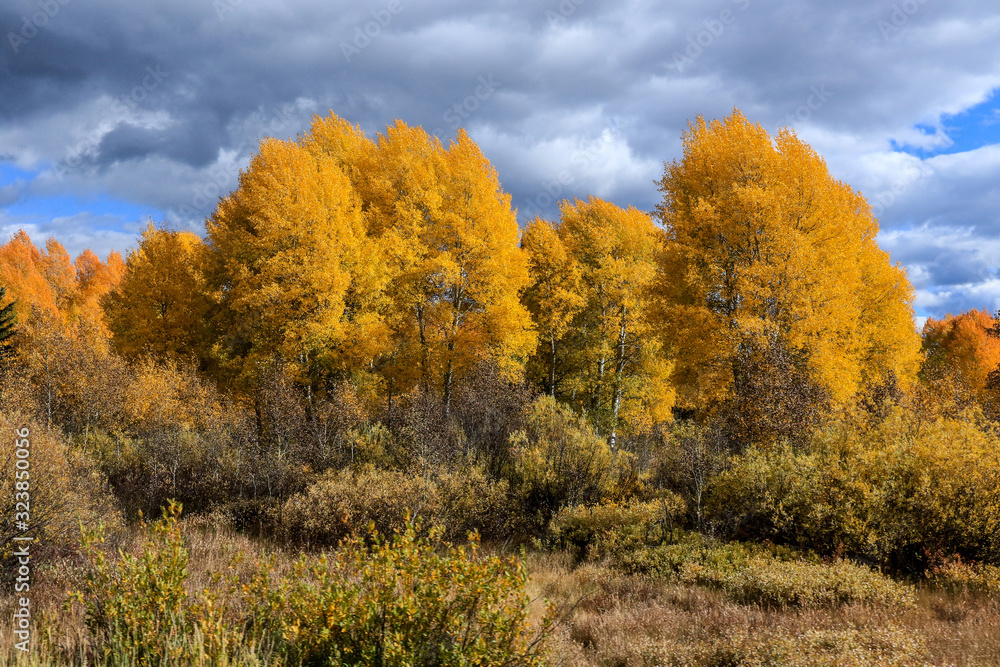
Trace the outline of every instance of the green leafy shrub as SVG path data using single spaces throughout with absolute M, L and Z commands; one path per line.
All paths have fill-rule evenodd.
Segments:
M 672 543 L 631 550 L 622 550 L 613 554 L 616 564 L 628 572 L 645 573 L 676 580 L 680 578 L 682 571 L 695 565 L 704 570 L 710 570 L 726 574 L 735 573 L 746 567 L 752 559 L 763 556 L 779 562 L 801 561 L 808 562 L 820 562 L 813 555 L 771 543 L 758 544 L 739 542 L 724 542 L 693 532 L 683 534 Z
M 206 591 L 192 597 L 187 589 L 188 555 L 177 521 L 182 507 L 172 502 L 163 511 L 163 518 L 150 526 L 142 525 L 146 532 L 139 555 L 118 551 L 117 561 L 109 559 L 104 549 L 106 537 L 103 526 L 93 530 L 83 530 L 83 544 L 89 565 L 82 590 L 71 593 L 71 597 L 85 606 L 86 626 L 91 636 L 94 658 L 114 664 L 225 664 L 232 656 L 253 654 L 257 647 L 225 623 L 214 592 Z
M 434 521 L 447 527 L 447 536 L 453 539 L 463 538 L 471 531 L 478 533 L 483 539 L 506 540 L 523 536 L 527 530 L 520 508 L 506 479 L 494 480 L 489 478 L 480 466 L 468 465 L 462 468 L 438 471 L 434 478 L 440 500 L 440 510 Z
M 604 552 L 625 550 L 672 540 L 676 523 L 686 509 L 684 501 L 677 495 L 665 491 L 658 499 L 647 501 L 628 501 L 621 503 L 608 501 L 595 505 L 582 505 L 563 507 L 551 520 L 549 527 L 551 541 L 557 548 L 570 548 L 579 556 L 597 556 Z
M 430 470 L 425 474 L 380 469 L 368 466 L 355 470 L 329 471 L 303 493 L 293 496 L 282 506 L 278 520 L 281 530 L 296 540 L 316 545 L 333 545 L 349 535 L 368 532 L 370 524 L 385 535 L 404 526 L 407 513 L 448 526 L 448 537 L 463 537 L 471 530 L 491 539 L 506 539 L 524 532 L 516 503 L 505 480 L 495 481 L 488 478 L 480 468 L 470 465 L 462 468 Z
M 804 554 L 773 544 L 721 543 L 693 534 L 676 543 L 616 552 L 618 565 L 631 572 L 646 572 L 677 581 L 706 586 L 723 591 L 735 602 L 770 607 L 834 606 L 857 603 L 907 607 L 915 604 L 912 589 L 864 566 L 844 560 L 821 562 Z
M 751 448 L 713 481 L 707 510 L 714 521 L 738 539 L 769 539 L 828 553 L 839 551 L 900 569 L 925 568 L 928 553 L 954 554 L 989 564 L 1000 563 L 1000 451 L 991 427 L 978 415 L 970 412 L 958 418 L 941 417 L 924 423 L 898 409 L 871 429 L 842 421 L 816 433 L 803 451 L 780 445 L 767 449 Z
M 278 522 L 281 530 L 294 539 L 316 545 L 333 545 L 354 533 L 367 532 L 371 524 L 379 533 L 388 534 L 405 525 L 407 512 L 411 512 L 414 517 L 437 517 L 441 511 L 441 499 L 436 485 L 427 477 L 403 472 L 364 467 L 358 470 L 329 471 L 303 493 L 291 497 L 281 508 Z
M 577 416 L 570 407 L 559 403 L 550 396 L 540 396 L 530 408 L 526 420 L 526 429 L 511 436 L 514 462 L 513 480 L 526 512 L 538 528 L 543 528 L 553 514 L 565 505 L 594 504 L 606 499 L 619 500 L 634 494 L 640 487 L 633 456 L 625 452 L 614 453 L 604 439 L 596 434 L 584 417 Z
M 836 606 L 856 603 L 908 607 L 914 605 L 914 596 L 911 587 L 896 582 L 866 567 L 844 560 L 821 564 L 801 562 L 782 562 L 763 557 L 756 557 L 734 573 L 722 573 L 693 566 L 682 570 L 681 579 L 720 588 L 735 602 L 770 607 Z
M 527 574 L 520 560 L 478 556 L 476 540 L 458 548 L 440 541 L 443 530 L 435 527 L 426 537 L 413 522 L 390 541 L 376 535 L 370 549 L 361 537 L 349 538 L 334 555 L 316 558 L 301 557 L 289 576 L 273 582 L 271 565 L 262 564 L 244 590 L 247 605 L 255 609 L 251 624 L 255 635 L 270 636 L 292 663 L 335 665 L 518 665 L 526 667 L 544 664 L 543 640 L 551 627 L 551 614 L 534 633 L 528 618 L 525 590 Z

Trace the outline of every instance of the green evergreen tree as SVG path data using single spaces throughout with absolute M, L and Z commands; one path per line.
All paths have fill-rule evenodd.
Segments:
M 14 309 L 14 301 L 0 308 L 0 361 L 4 360 L 12 356 L 14 350 L 12 340 L 16 332 L 16 313 Z M 0 285 L 0 303 L 2 303 L 6 295 L 6 288 Z

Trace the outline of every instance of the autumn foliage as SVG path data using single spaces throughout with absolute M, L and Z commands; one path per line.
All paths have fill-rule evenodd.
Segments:
M 955 316 L 949 315 L 939 320 L 930 317 L 923 327 L 923 347 L 926 357 L 921 373 L 930 387 L 943 398 L 961 407 L 974 403 L 995 412 L 998 406 L 997 401 L 1000 384 L 997 380 L 997 372 L 1000 367 L 1000 338 L 998 334 L 998 321 L 983 310 L 972 310 Z
M 103 560 L 98 531 L 88 533 L 90 642 L 158 660 L 168 651 L 228 652 L 249 637 L 294 660 L 325 660 L 349 649 L 368 659 L 367 642 L 391 625 L 401 633 L 383 644 L 407 659 L 433 660 L 418 639 L 438 641 L 455 665 L 513 655 L 524 665 L 541 659 L 527 620 L 520 565 L 495 558 L 435 542 L 476 532 L 487 541 L 573 549 L 576 558 L 608 558 L 608 566 L 712 588 L 739 604 L 790 606 L 911 598 L 883 575 L 840 559 L 852 558 L 893 571 L 989 581 L 1000 562 L 1000 448 L 1000 322 L 981 310 L 927 321 L 921 336 L 913 322 L 913 286 L 877 243 L 878 223 L 863 195 L 831 176 L 822 158 L 787 128 L 772 136 L 736 111 L 721 121 L 696 120 L 685 135 L 683 155 L 664 166 L 660 203 L 651 213 L 591 196 L 560 202 L 557 219 L 532 219 L 523 228 L 495 169 L 464 130 L 447 143 L 399 120 L 374 138 L 332 113 L 292 140 L 266 139 L 206 222 L 206 235 L 149 223 L 125 258 L 84 251 L 74 258 L 53 238 L 38 246 L 21 230 L 0 247 L 0 427 L 25 422 L 38 432 L 39 534 L 64 549 L 80 546 L 65 528 L 76 518 L 153 516 L 176 499 L 193 515 L 304 549 L 342 547 L 329 561 L 310 557 L 274 580 L 266 563 L 231 593 L 255 611 L 240 617 L 186 591 L 186 553 L 171 509 L 145 546 L 149 557 Z M 172 596 L 162 609 L 119 596 L 107 582 L 124 581 L 126 593 L 155 585 L 152 570 L 163 571 Z M 172 627 L 177 645 L 161 643 L 156 624 Z M 185 642 L 197 628 L 202 648 Z
M 822 159 L 788 128 L 773 138 L 738 112 L 721 121 L 696 120 L 684 138 L 684 158 L 667 165 L 660 187 L 665 197 L 656 211 L 664 226 L 666 249 L 661 259 L 660 292 L 664 332 L 675 355 L 675 378 L 682 405 L 707 411 L 727 398 L 730 391 L 740 392 L 744 374 L 741 369 L 761 350 L 777 350 L 838 404 L 890 376 L 905 385 L 911 383 L 919 366 L 919 339 L 913 326 L 912 289 L 901 266 L 893 265 L 876 243 L 878 225 L 864 197 L 831 177 Z

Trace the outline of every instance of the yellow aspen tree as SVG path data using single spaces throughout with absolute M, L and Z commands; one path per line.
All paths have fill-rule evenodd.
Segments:
M 519 231 L 509 194 L 502 191 L 496 172 L 464 131 L 446 148 L 423 130 L 398 121 L 376 140 L 371 151 L 345 123 L 331 119 L 319 132 L 315 124 L 311 135 L 328 147 L 355 146 L 359 156 L 339 158 L 352 166 L 348 169 L 362 198 L 370 244 L 384 258 L 385 320 L 393 338 L 383 367 L 390 395 L 404 393 L 415 386 L 440 395 L 447 410 L 457 383 L 481 360 L 492 358 L 509 377 L 519 374 L 535 340 L 529 317 L 519 300 L 528 280 L 525 258 L 518 245 Z
M 67 323 L 76 319 L 79 293 L 76 277 L 76 270 L 69 254 L 63 246 L 53 238 L 49 238 L 45 245 L 45 252 L 41 257 L 41 272 L 53 293 L 56 306 Z
M 667 233 L 659 283 L 661 326 L 676 359 L 675 378 L 685 406 L 705 411 L 728 397 L 742 371 L 740 364 L 757 349 L 782 348 L 793 354 L 809 377 L 836 402 L 845 401 L 866 387 L 893 376 L 904 386 L 913 381 L 919 362 L 919 340 L 913 324 L 913 291 L 902 266 L 892 264 L 876 242 L 878 223 L 864 197 L 830 175 L 822 158 L 789 129 L 782 129 L 774 139 L 736 110 L 726 119 L 709 123 L 699 117 L 684 136 L 684 158 L 667 165 L 659 186 L 664 198 L 656 211 Z
M 948 315 L 941 319 L 930 318 L 925 322 L 922 332 L 923 349 L 926 355 L 921 371 L 921 378 L 934 388 L 939 396 L 960 405 L 975 401 L 985 406 L 993 397 L 989 385 L 990 375 L 1000 368 L 1000 339 L 994 334 L 1000 323 L 984 310 L 974 309 L 958 315 Z
M 364 233 L 360 204 L 348 178 L 330 157 L 313 155 L 298 143 L 270 139 L 263 142 L 248 168 L 241 174 L 238 190 L 223 199 L 207 223 L 209 250 L 208 276 L 212 298 L 218 310 L 214 323 L 220 333 L 215 355 L 233 378 L 253 379 L 274 355 L 290 364 L 298 382 L 311 389 L 330 365 L 337 365 L 336 350 L 344 335 L 345 299 L 350 283 L 350 265 Z
M 299 138 L 300 145 L 316 157 L 332 160 L 348 177 L 362 205 L 361 213 L 365 235 L 355 250 L 351 271 L 351 282 L 345 297 L 345 308 L 349 315 L 344 324 L 345 330 L 338 349 L 345 366 L 351 369 L 352 383 L 367 403 L 380 402 L 384 393 L 392 388 L 387 386 L 386 369 L 394 364 L 397 356 L 393 351 L 391 322 L 392 306 L 386 290 L 394 278 L 388 263 L 389 253 L 379 227 L 387 217 L 377 214 L 376 201 L 390 201 L 386 198 L 380 199 L 373 194 L 373 188 L 385 186 L 377 160 L 376 144 L 359 128 L 332 113 L 326 117 L 314 116 L 310 130 Z
M 121 275 L 123 266 L 120 254 L 111 252 L 106 263 L 90 250 L 84 250 L 74 262 L 64 247 L 53 238 L 47 240 L 44 251 L 35 246 L 27 233 L 21 230 L 0 248 L 0 282 L 8 287 L 10 296 L 17 301 L 18 317 L 26 322 L 33 313 L 44 314 L 50 325 L 58 321 L 65 329 L 82 321 L 106 334 L 99 299 L 116 285 Z
M 398 121 L 369 145 L 357 144 L 356 151 L 344 160 L 349 162 L 354 184 L 363 202 L 369 247 L 379 253 L 383 262 L 370 264 L 383 275 L 382 314 L 389 338 L 379 369 L 385 381 L 388 401 L 418 385 L 427 393 L 440 387 L 440 357 L 433 332 L 432 311 L 438 310 L 440 281 L 435 282 L 437 248 L 427 247 L 427 234 L 441 217 L 442 190 L 447 171 L 443 148 L 438 140 L 430 138 L 422 129 Z M 350 146 L 354 138 L 349 137 L 341 142 Z
M 7 243 L 0 247 L 0 280 L 8 289 L 8 297 L 14 301 L 19 321 L 25 322 L 34 310 L 45 314 L 51 318 L 61 318 L 61 313 L 56 302 L 56 294 L 46 277 L 44 270 L 44 254 L 34 245 L 26 232 L 20 229 Z
M 586 303 L 581 284 L 581 267 L 569 252 L 552 223 L 537 217 L 524 230 L 520 244 L 526 253 L 531 281 L 524 295 L 524 301 L 537 328 L 539 339 L 539 345 L 529 364 L 538 368 L 534 374 L 549 395 L 555 397 L 559 386 L 565 375 L 571 372 L 568 352 L 564 340 L 570 331 L 574 319 Z
M 379 140 L 380 163 L 389 173 L 388 183 L 396 184 L 398 196 L 392 212 L 382 213 L 393 221 L 384 234 L 393 255 L 397 279 L 391 291 L 398 311 L 399 347 L 416 352 L 421 371 L 420 381 L 424 388 L 439 391 L 447 411 L 456 383 L 480 361 L 491 357 L 510 378 L 519 374 L 535 340 L 528 314 L 519 299 L 529 280 L 525 260 L 519 245 L 519 230 L 509 195 L 502 190 L 496 172 L 463 130 L 446 150 L 421 130 L 398 124 Z
M 167 358 L 184 359 L 193 356 L 203 356 L 209 307 L 202 267 L 206 245 L 194 232 L 157 228 L 151 222 L 142 233 L 137 250 L 129 252 L 120 283 L 102 300 L 107 324 L 113 335 L 114 348 L 122 355 L 132 359 L 148 354 L 162 360 Z
M 584 401 L 584 405 L 609 438 L 609 444 L 615 445 L 622 423 L 638 431 L 654 422 L 669 420 L 674 402 L 674 391 L 670 381 L 671 365 L 664 355 L 659 332 L 650 318 L 657 257 L 662 249 L 663 235 L 648 214 L 631 207 L 624 209 L 595 197 L 589 197 L 587 201 L 562 202 L 558 232 L 566 249 L 580 267 L 581 283 L 585 305 L 574 321 L 579 349 L 584 359 L 581 371 L 570 385 Z

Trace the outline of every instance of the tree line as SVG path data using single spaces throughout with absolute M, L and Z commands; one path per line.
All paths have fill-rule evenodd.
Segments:
M 196 360 L 199 370 L 226 390 L 251 398 L 269 364 L 280 363 L 306 397 L 320 397 L 348 382 L 368 409 L 377 411 L 415 390 L 436 396 L 447 413 L 460 386 L 480 363 L 491 362 L 511 382 L 526 376 L 534 386 L 585 413 L 611 442 L 681 414 L 703 418 L 735 407 L 743 423 L 734 435 L 746 443 L 781 430 L 796 401 L 844 403 L 885 382 L 908 386 L 920 366 L 920 338 L 913 326 L 912 289 L 904 273 L 876 244 L 878 225 L 864 197 L 830 176 L 822 159 L 788 129 L 773 137 L 736 111 L 723 121 L 696 120 L 685 136 L 683 157 L 667 165 L 659 185 L 663 200 L 652 214 L 593 198 L 562 202 L 558 220 L 534 219 L 522 233 L 496 172 L 464 131 L 447 146 L 417 127 L 398 122 L 374 139 L 338 117 L 316 118 L 310 130 L 293 141 L 265 140 L 238 182 L 206 222 L 206 236 L 149 225 L 126 260 L 113 253 L 104 263 L 88 250 L 73 262 L 56 240 L 40 251 L 22 231 L 2 247 L 0 280 L 25 327 L 91 328 L 125 359 Z
M 988 440 L 1000 382 L 1000 323 L 981 310 L 913 325 L 913 286 L 876 242 L 878 223 L 863 195 L 830 175 L 822 158 L 789 129 L 772 136 L 737 111 L 723 120 L 693 122 L 684 136 L 684 155 L 663 167 L 660 204 L 651 213 L 590 197 L 562 202 L 556 219 L 535 218 L 522 230 L 496 171 L 464 131 L 448 144 L 400 121 L 373 138 L 337 116 L 316 117 L 309 131 L 292 140 L 267 139 L 206 222 L 206 236 L 149 224 L 128 256 L 84 252 L 74 259 L 55 238 L 38 248 L 22 230 L 0 248 L 0 344 L 5 352 L 1 396 L 53 430 L 93 464 L 127 511 L 154 511 L 172 497 L 194 511 L 223 507 L 241 523 L 298 517 L 293 533 L 317 538 L 315 511 L 352 525 L 346 518 L 396 516 L 392 507 L 435 507 L 455 525 L 504 538 L 538 533 L 562 506 L 680 495 L 689 524 L 700 529 L 713 521 L 745 534 L 780 535 L 764 519 L 729 516 L 762 490 L 742 486 L 755 470 L 809 457 L 849 431 L 850 452 L 868 452 L 879 424 L 900 409 L 911 419 L 955 418 Z M 820 473 L 782 488 L 809 488 L 833 478 Z

